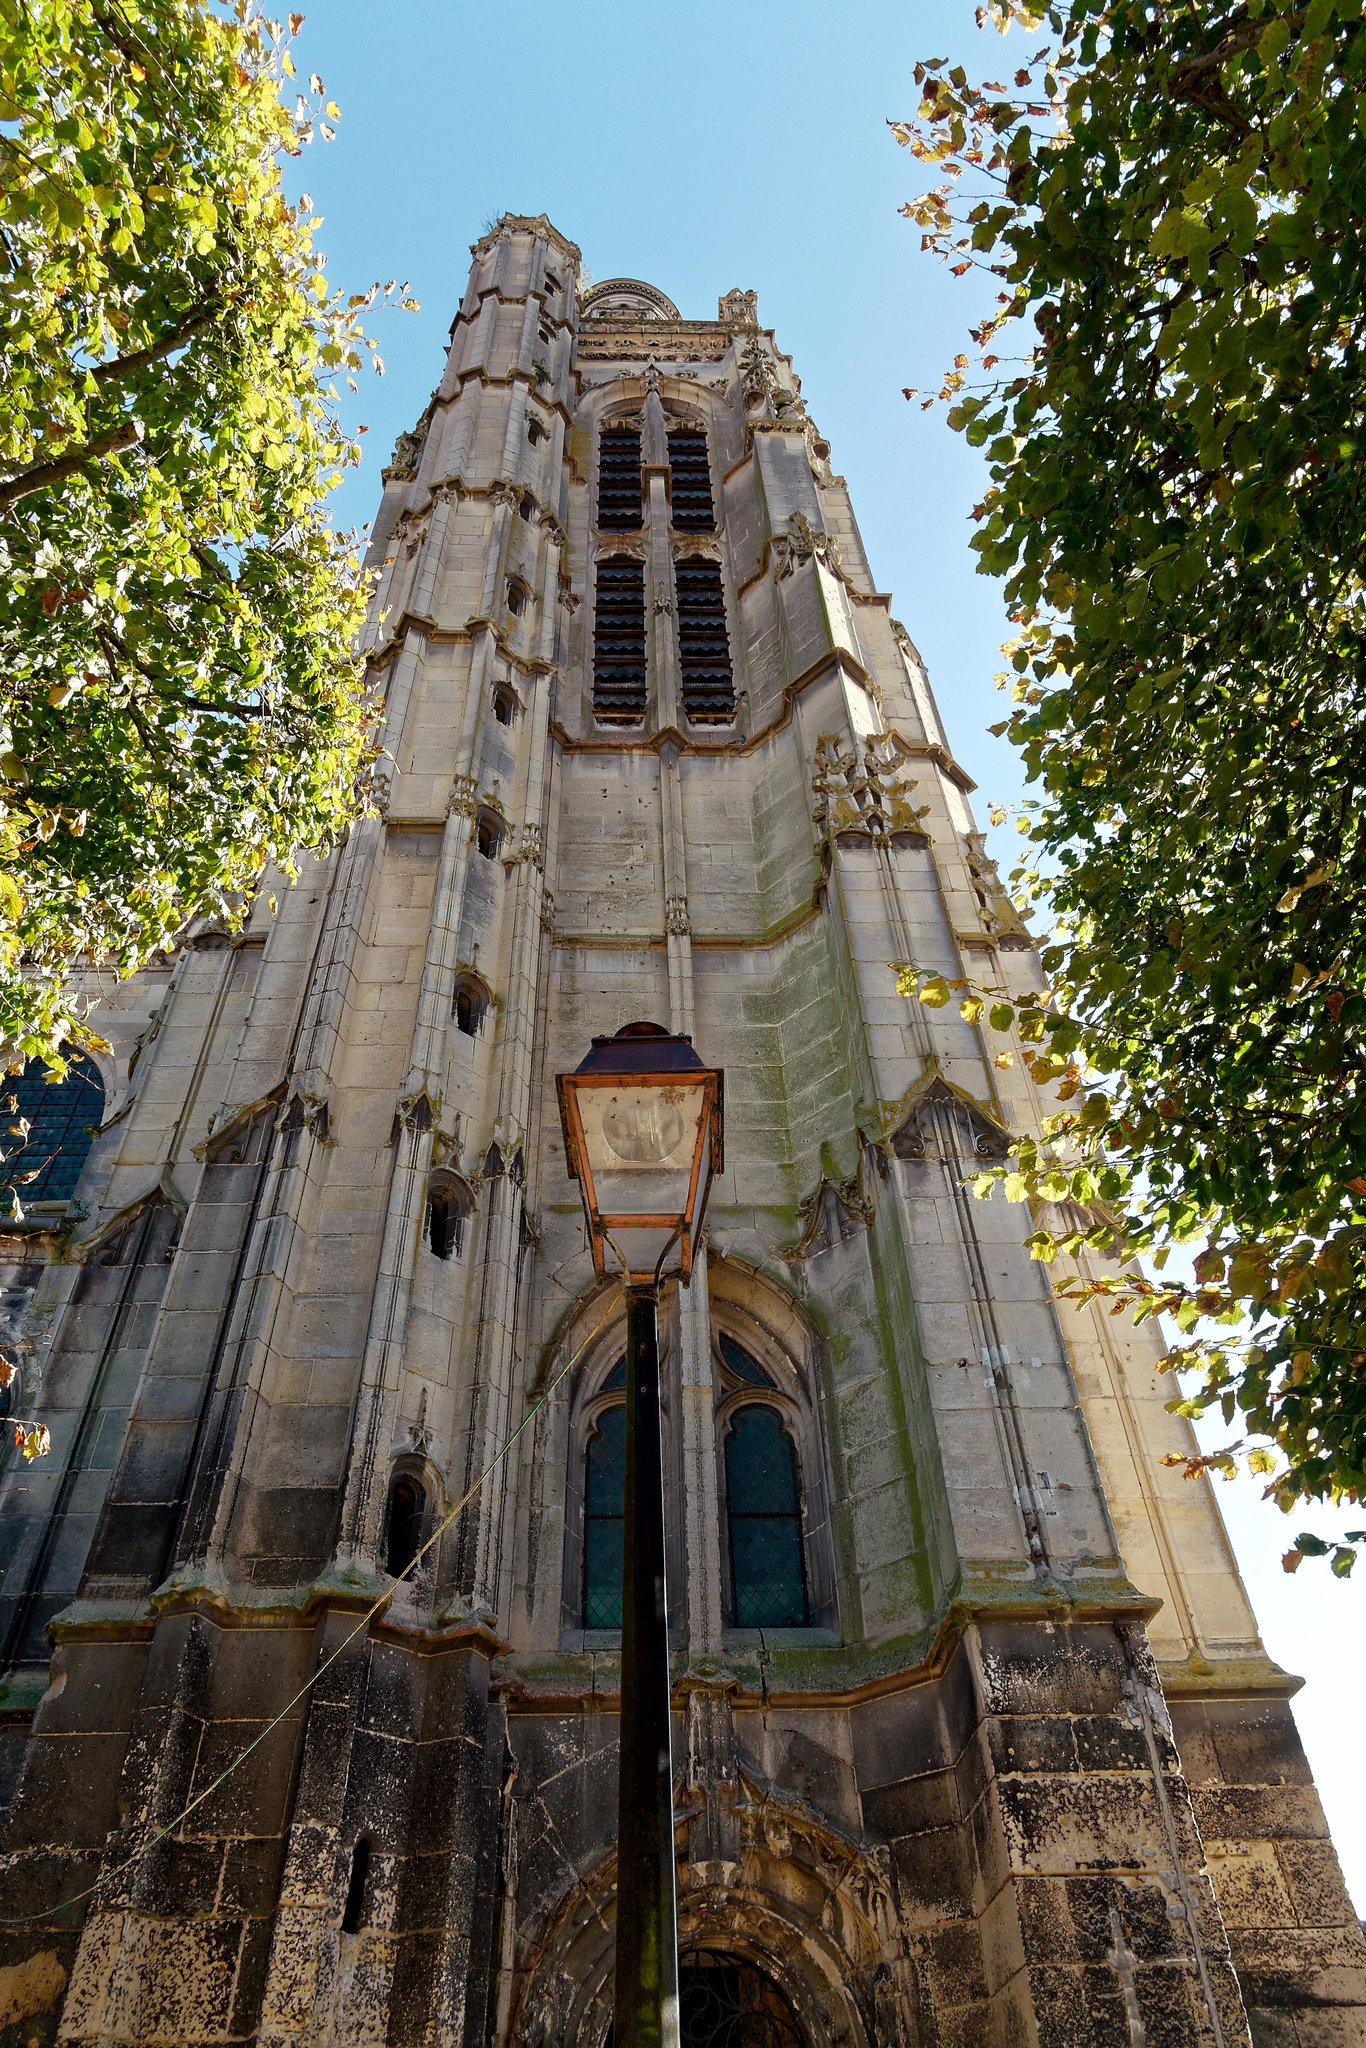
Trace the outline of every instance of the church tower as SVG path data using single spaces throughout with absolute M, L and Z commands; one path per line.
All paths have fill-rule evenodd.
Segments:
M 624 1301 L 594 1276 L 556 1109 L 554 1077 L 633 1019 L 682 1031 L 725 1077 L 725 1144 L 700 1271 L 662 1304 L 683 2039 L 756 2048 L 1346 2047 L 1364 2038 L 1363 1947 L 1287 1705 L 1296 1683 L 1266 1657 L 1210 1491 L 1159 1464 L 1190 1445 L 1148 1329 L 1057 1308 L 1024 1212 L 965 1186 L 1049 1105 L 973 1021 L 898 996 L 894 962 L 1019 990 L 1039 985 L 1035 947 L 992 867 L 915 644 L 870 573 L 846 489 L 752 292 L 732 291 L 701 321 L 634 279 L 579 289 L 580 251 L 545 220 L 506 216 L 478 242 L 440 386 L 385 471 L 366 652 L 384 717 L 378 805 L 336 852 L 262 888 L 240 932 L 203 925 L 93 1013 L 112 1048 L 48 1098 L 55 1167 L 23 1224 L 6 1224 L 4 1313 L 22 1337 L 14 1410 L 51 1429 L 47 1459 L 9 1462 L 0 1522 L 6 1830 L 0 1841 L 0 2044 L 604 2048 L 611 2016 L 622 1507 Z

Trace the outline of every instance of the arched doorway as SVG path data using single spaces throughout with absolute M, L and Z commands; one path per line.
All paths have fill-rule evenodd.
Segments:
M 723 1951 L 700 1948 L 679 1955 L 679 2048 L 806 2048 L 806 2043 L 787 2000 L 764 1972 L 742 1957 Z M 603 2048 L 614 2048 L 614 2028 L 609 2024 Z
M 699 1948 L 679 1957 L 680 2048 L 805 2048 L 804 2039 L 788 2002 L 776 1986 L 757 1966 L 734 1954 Z

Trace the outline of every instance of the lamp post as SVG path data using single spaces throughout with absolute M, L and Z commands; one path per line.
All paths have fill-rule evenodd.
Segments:
M 600 1280 L 616 1267 L 626 1285 L 628 1318 L 614 2048 L 679 2048 L 677 1956 L 662 1451 L 656 1302 L 664 1279 L 689 1285 L 712 1177 L 722 1164 L 722 1074 L 704 1066 L 688 1038 L 637 1022 L 610 1038 L 598 1037 L 576 1072 L 556 1078 L 568 1168 L 580 1185 L 595 1270 Z

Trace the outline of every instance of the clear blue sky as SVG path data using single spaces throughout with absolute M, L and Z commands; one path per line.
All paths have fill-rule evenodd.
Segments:
M 915 184 L 915 166 L 884 123 L 914 111 L 913 63 L 934 54 L 960 59 L 978 76 L 999 77 L 1015 46 L 974 30 L 971 0 L 933 7 L 920 0 L 846 0 L 838 8 L 805 0 L 691 0 L 686 8 L 587 0 L 574 7 L 535 0 L 497 8 L 450 0 L 301 0 L 308 13 L 294 52 L 301 77 L 316 70 L 343 111 L 337 141 L 308 148 L 290 182 L 313 193 L 333 283 L 352 289 L 397 275 L 410 281 L 421 315 L 386 315 L 377 328 L 389 374 L 364 382 L 351 418 L 368 426 L 366 460 L 341 493 L 341 523 L 364 525 L 379 501 L 379 471 L 399 430 L 414 423 L 442 371 L 445 337 L 466 280 L 469 245 L 500 212 L 544 213 L 579 246 L 596 279 L 629 274 L 655 283 L 689 315 L 713 318 L 717 296 L 733 286 L 758 289 L 761 319 L 793 357 L 811 411 L 848 481 L 875 575 L 924 654 L 955 751 L 988 798 L 1013 802 L 1022 791 L 1013 751 L 985 731 L 1004 709 L 992 683 L 1006 626 L 997 585 L 974 575 L 967 514 L 983 488 L 980 463 L 941 419 L 902 399 L 902 386 L 933 390 L 986 301 L 972 279 L 957 281 L 919 249 L 919 234 L 896 210 Z M 1312 1562 L 1287 1579 L 1278 1558 L 1300 1526 L 1332 1534 L 1335 1517 L 1298 1515 L 1289 1525 L 1242 1482 L 1218 1489 L 1271 1654 L 1310 1681 L 1295 1706 L 1355 1898 L 1366 1909 L 1366 1815 L 1354 1705 L 1366 1690 L 1366 1583 L 1341 1585 Z

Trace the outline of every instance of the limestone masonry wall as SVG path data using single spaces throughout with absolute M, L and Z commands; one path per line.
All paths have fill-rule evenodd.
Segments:
M 1366 2041 L 1366 1954 L 1293 1728 L 1290 1679 L 1263 1650 L 1210 1490 L 1160 1466 L 1190 1435 L 1166 1410 L 1155 1337 L 1088 1313 L 1062 1323 L 1020 1209 L 973 1199 L 964 1181 L 1047 1111 L 1023 1064 L 998 1068 L 977 1026 L 898 997 L 893 962 L 1027 988 L 1039 973 L 1031 939 L 989 862 L 915 645 L 875 586 L 843 481 L 751 292 L 730 291 L 703 321 L 633 279 L 579 290 L 580 252 L 543 218 L 505 217 L 478 242 L 440 387 L 384 472 L 366 649 L 385 720 L 383 801 L 334 854 L 263 883 L 239 930 L 195 928 L 174 955 L 97 999 L 106 1107 L 73 1203 L 8 1227 L 3 1312 L 21 1332 L 22 1408 L 50 1426 L 51 1457 L 4 1473 L 0 1517 L 1 2044 L 603 2046 L 610 2021 L 619 1646 L 613 1611 L 611 1459 L 625 1308 L 593 1275 L 553 1094 L 594 1036 L 645 1016 L 686 1033 L 725 1074 L 725 1167 L 713 1189 L 703 1270 L 663 1304 L 679 1903 L 685 2001 L 707 1984 L 762 2009 L 768 2040 L 822 2047 L 1347 2048 Z M 640 520 L 599 498 L 604 430 L 639 436 Z M 684 514 L 668 437 L 703 436 L 714 523 Z M 757 1535 L 730 1500 L 742 1444 L 764 1444 L 772 1516 Z M 394 1578 L 472 1486 L 474 1495 L 413 1572 Z

